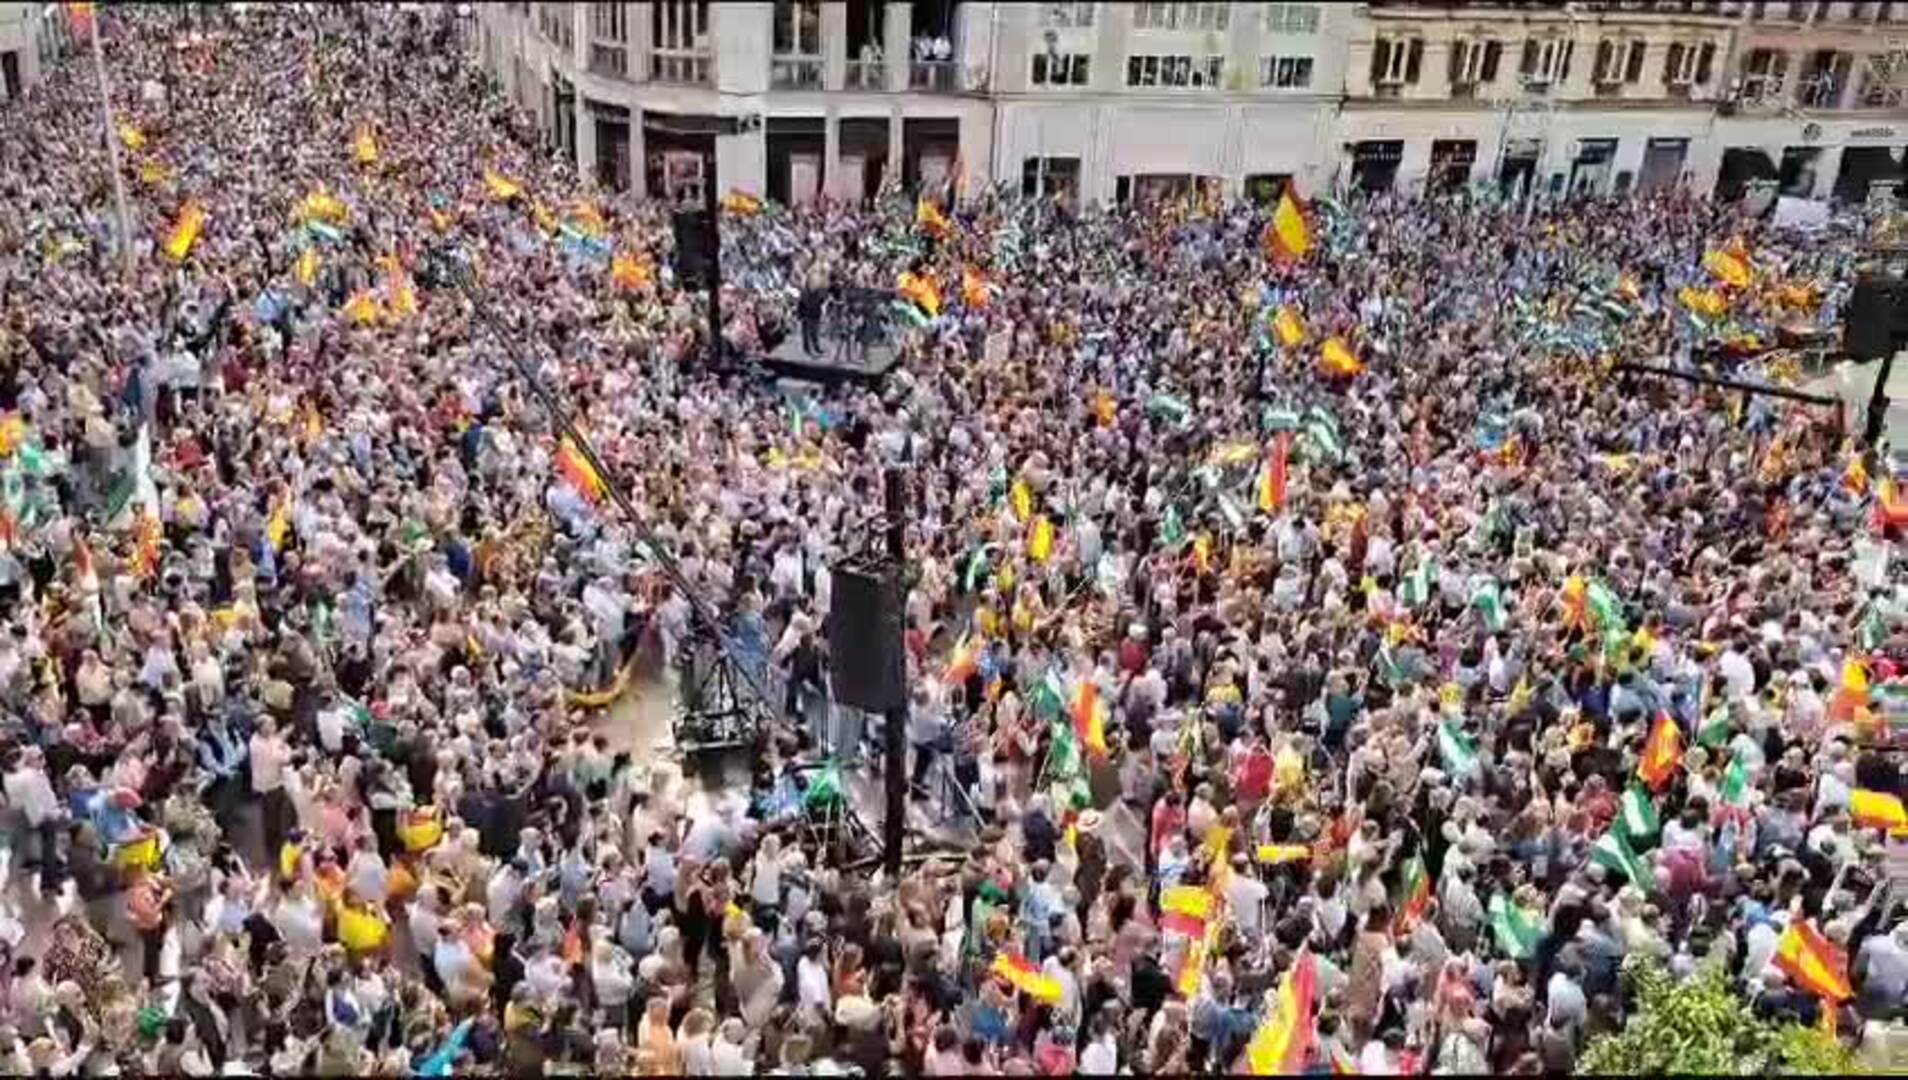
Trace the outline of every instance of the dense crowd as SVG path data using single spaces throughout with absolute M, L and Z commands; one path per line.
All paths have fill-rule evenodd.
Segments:
M 1298 239 L 1265 207 L 1203 199 L 1105 210 L 964 190 L 790 209 L 732 200 L 723 220 L 726 356 L 712 363 L 703 296 L 675 283 L 666 206 L 590 189 L 458 52 L 451 26 L 375 6 L 297 6 L 185 22 L 178 10 L 116 6 L 103 18 L 133 250 L 124 252 L 90 67 L 68 61 L 0 115 L 0 703 L 16 926 L 0 976 L 0 1068 L 9 1074 L 1033 1074 L 1220 1071 L 1562 1072 L 1634 1011 L 1625 967 L 1717 968 L 1763 1018 L 1834 1030 L 1851 1047 L 1897 1039 L 1908 996 L 1908 824 L 1897 820 L 1908 593 L 1895 570 L 1904 516 L 1892 483 L 1831 410 L 1618 371 L 1619 363 L 1720 363 L 1750 378 L 1793 382 L 1796 367 L 1767 346 L 1833 334 L 1864 239 L 1854 215 L 1797 233 L 1681 192 L 1519 207 L 1491 195 L 1315 199 Z M 827 700 L 829 565 L 861 544 L 892 462 L 909 469 L 907 633 L 914 777 L 973 843 L 891 880 L 848 864 L 822 827 L 843 786 L 826 759 L 869 759 L 875 723 Z M 751 798 L 692 799 L 670 769 L 617 752 L 604 701 L 661 692 L 701 610 L 787 720 L 762 739 Z M 796 323 L 801 288 L 812 281 L 901 287 L 900 364 L 882 383 L 793 390 L 752 375 L 743 361 Z M 560 392 L 603 470 L 564 440 L 515 360 Z

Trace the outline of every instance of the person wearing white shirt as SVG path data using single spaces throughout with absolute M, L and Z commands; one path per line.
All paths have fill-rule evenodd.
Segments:
M 1094 1036 L 1081 1053 L 1079 1064 L 1080 1071 L 1087 1075 L 1113 1076 L 1119 1072 L 1118 1045 L 1115 1031 L 1102 1017 L 1094 1020 Z
M 832 1015 L 832 996 L 828 971 L 824 958 L 822 941 L 812 940 L 805 945 L 802 956 L 796 966 L 798 1000 L 801 1007 L 816 1010 L 824 1017 Z
M 275 853 L 284 843 L 293 823 L 294 810 L 285 789 L 285 771 L 291 757 L 290 747 L 277 734 L 276 722 L 269 716 L 259 719 L 258 726 L 249 743 L 249 757 L 252 791 L 262 799 L 266 850 Z
M 35 834 L 38 844 L 37 861 L 42 871 L 42 882 L 50 886 L 58 880 L 58 831 L 63 809 L 46 773 L 42 751 L 36 747 L 28 747 L 18 753 L 2 784 L 7 805 L 21 813 L 27 828 Z

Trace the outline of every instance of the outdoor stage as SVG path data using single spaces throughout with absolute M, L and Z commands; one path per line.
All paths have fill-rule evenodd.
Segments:
M 791 334 L 770 351 L 757 357 L 756 361 L 775 377 L 796 379 L 827 385 L 834 385 L 845 382 L 877 382 L 897 363 L 896 351 L 886 336 L 861 351 L 845 349 L 832 340 L 825 340 L 822 353 L 811 357 L 804 351 L 799 334 Z

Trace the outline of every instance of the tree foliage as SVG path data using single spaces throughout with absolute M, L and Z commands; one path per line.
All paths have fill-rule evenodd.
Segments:
M 1820 1074 L 1860 1072 L 1852 1054 L 1830 1035 L 1801 1025 L 1776 1025 L 1760 1019 L 1734 991 L 1720 966 L 1708 963 L 1689 979 L 1676 979 L 1653 958 L 1634 957 L 1624 965 L 1624 975 L 1634 998 L 1623 1030 L 1592 1039 L 1579 1063 L 1581 1073 L 1756 1075 L 1766 1073 Z

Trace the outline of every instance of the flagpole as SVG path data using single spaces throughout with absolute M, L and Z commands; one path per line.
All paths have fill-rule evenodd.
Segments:
M 101 116 L 117 211 L 118 239 L 122 257 L 122 265 L 126 276 L 131 277 L 134 266 L 134 255 L 130 239 L 130 217 L 118 149 L 118 141 L 114 123 L 100 31 L 100 13 L 95 5 L 89 19 L 91 42 L 101 104 Z

